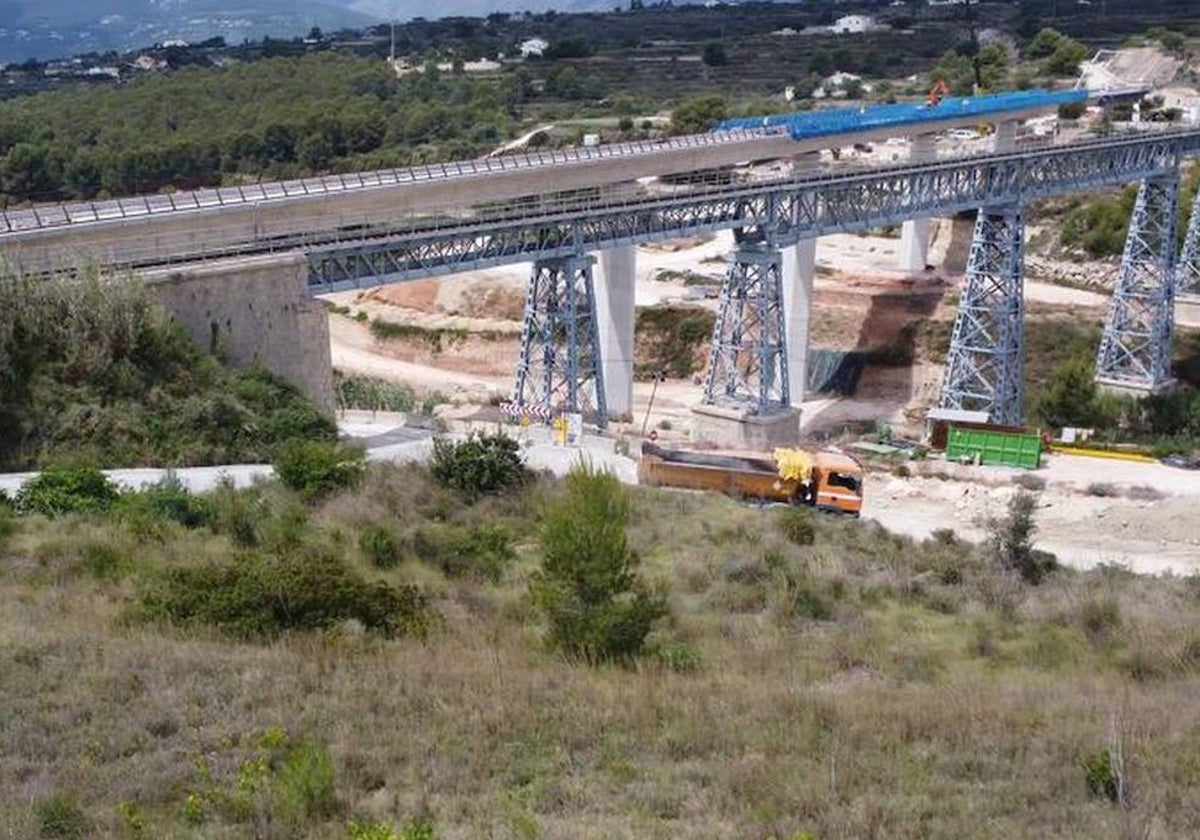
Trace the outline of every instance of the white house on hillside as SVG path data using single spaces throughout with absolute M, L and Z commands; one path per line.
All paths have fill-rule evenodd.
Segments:
M 519 46 L 519 50 L 523 58 L 535 57 L 541 57 L 549 47 L 549 43 L 541 38 L 535 37 L 522 42 Z
M 830 27 L 830 31 L 835 34 L 861 34 L 878 28 L 874 18 L 864 15 L 847 15 L 836 20 Z

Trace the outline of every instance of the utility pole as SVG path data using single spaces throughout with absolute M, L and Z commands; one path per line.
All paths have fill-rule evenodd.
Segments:
M 394 19 L 391 23 L 391 42 L 389 56 L 390 63 L 394 65 L 395 61 L 395 23 Z

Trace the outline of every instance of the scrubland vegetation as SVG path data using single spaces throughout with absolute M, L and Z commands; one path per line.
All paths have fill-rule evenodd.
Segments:
M 353 470 L 354 451 L 313 452 L 281 482 L 193 497 L 171 482 L 137 493 L 116 493 L 87 471 L 60 471 L 23 492 L 0 516 L 0 720 L 6 746 L 0 759 L 0 825 L 10 836 L 213 838 L 735 837 L 739 838 L 1180 837 L 1200 831 L 1195 791 L 1200 713 L 1192 702 L 1200 660 L 1200 586 L 1195 579 L 1143 579 L 1111 566 L 1084 573 L 1061 569 L 1035 548 L 1037 496 L 1019 493 L 982 546 L 967 545 L 948 532 L 918 544 L 872 526 L 791 509 L 753 509 L 721 496 L 622 488 L 610 477 L 584 469 L 561 481 L 529 474 L 503 440 L 487 437 L 442 447 L 431 468 L 377 464 Z M 455 479 L 465 474 L 491 476 L 478 493 Z
M 332 420 L 316 409 L 290 384 L 261 369 L 236 372 L 221 363 L 219 345 L 206 354 L 154 303 L 140 283 L 83 271 L 76 276 L 47 280 L 0 275 L 0 468 L 15 469 L 63 461 L 111 466 L 185 465 L 269 461 L 275 446 L 290 439 L 331 440 L 336 432 Z

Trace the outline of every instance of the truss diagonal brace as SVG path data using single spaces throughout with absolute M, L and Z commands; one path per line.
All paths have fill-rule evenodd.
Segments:
M 1096 365 L 1096 382 L 1114 387 L 1150 392 L 1161 390 L 1171 383 L 1170 361 L 1176 276 L 1174 264 L 1177 198 L 1179 182 L 1178 171 L 1142 180 L 1130 223 L 1117 284 L 1110 305 Z
M 964 287 L 953 330 L 939 404 L 942 408 L 987 412 L 990 423 L 1019 426 L 1023 418 L 1023 219 L 1019 205 L 981 208 L 977 217 Z
M 590 422 L 603 428 L 607 419 L 595 300 L 592 256 L 576 255 L 564 258 L 543 260 L 535 262 L 527 295 L 515 390 L 515 401 L 518 406 L 542 408 L 546 413 L 557 411 L 579 412 Z

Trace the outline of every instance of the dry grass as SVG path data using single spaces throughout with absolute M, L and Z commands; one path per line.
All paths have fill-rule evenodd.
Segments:
M 332 500 L 311 516 L 309 537 L 343 545 L 359 568 L 357 532 L 385 518 L 402 531 L 432 518 L 455 522 L 503 518 L 521 534 L 522 561 L 496 586 L 450 580 L 410 559 L 383 579 L 420 582 L 436 599 L 445 624 L 426 641 L 384 641 L 352 630 L 292 636 L 266 647 L 128 625 L 121 619 L 144 568 L 222 556 L 232 550 L 222 535 L 176 530 L 166 542 L 133 542 L 113 524 L 26 522 L 0 560 L 0 733 L 0 835 L 37 837 L 34 803 L 57 791 L 74 795 L 97 836 L 137 836 L 119 806 L 135 802 L 148 838 L 345 837 L 350 818 L 396 821 L 427 813 L 443 838 L 791 838 L 805 830 L 820 838 L 1182 837 L 1200 834 L 1199 709 L 1194 701 L 1200 650 L 1200 589 L 1190 581 L 1139 578 L 1111 567 L 1084 574 L 1061 572 L 1034 590 L 992 574 L 970 547 L 947 540 L 917 546 L 865 524 L 818 518 L 814 545 L 795 546 L 777 529 L 775 512 L 750 510 L 721 497 L 638 491 L 631 535 L 647 576 L 670 586 L 673 620 L 659 635 L 692 645 L 703 659 L 699 672 L 682 675 L 649 660 L 636 669 L 575 667 L 543 652 L 524 601 L 524 578 L 535 562 L 538 498 L 552 487 L 466 509 L 414 470 L 375 470 L 358 492 Z M 260 812 L 239 823 L 206 805 L 197 824 L 186 821 L 188 795 L 233 788 L 261 733 L 274 726 L 329 747 L 335 762 L 341 813 L 296 826 Z M 1115 730 L 1121 738 L 1132 810 L 1088 795 L 1080 761 L 1109 744 Z M 71 544 L 108 539 L 139 556 L 128 576 L 95 577 Z M 784 591 L 822 600 L 830 618 L 814 621 Z

